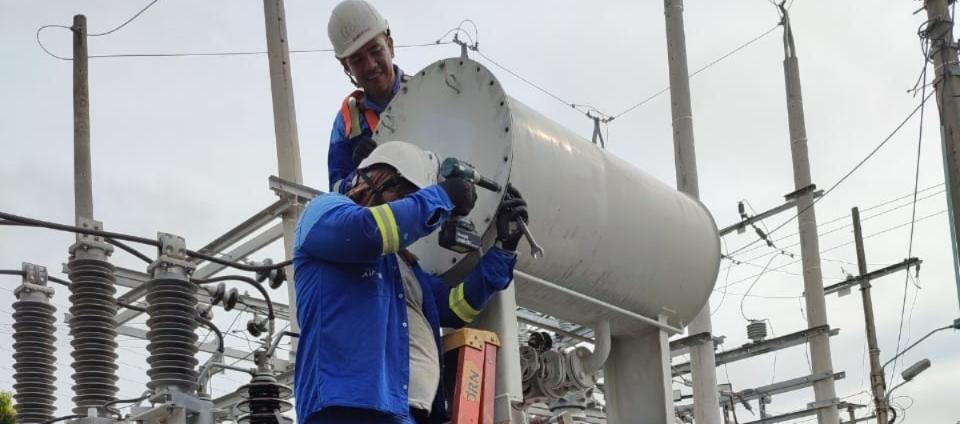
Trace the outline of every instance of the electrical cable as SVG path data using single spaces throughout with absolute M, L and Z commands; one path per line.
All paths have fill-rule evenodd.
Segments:
M 899 131 L 922 107 L 925 103 L 933 94 L 927 96 L 922 100 L 921 104 L 916 107 L 895 127 L 893 131 L 889 134 L 862 159 L 849 171 L 845 174 L 818 198 L 815 198 L 811 204 L 786 221 L 776 227 L 767 234 L 770 235 L 782 228 L 796 219 L 808 209 L 812 207 L 825 198 L 852 175 L 870 159 L 888 142 L 896 135 Z M 757 239 L 729 254 L 734 255 L 751 246 L 761 240 Z
M 138 403 L 148 399 L 153 395 L 151 392 L 150 394 L 146 394 L 136 398 L 128 399 L 119 399 L 108 402 L 103 405 L 102 408 L 116 415 L 118 419 L 122 419 L 122 415 L 119 410 L 111 407 L 113 405 L 124 403 Z
M 118 300 L 117 302 L 116 302 L 118 306 L 128 309 L 136 311 L 142 313 L 147 313 L 147 309 L 144 307 L 139 306 L 123 302 Z
M 241 56 L 264 55 L 269 53 L 266 51 L 234 51 L 230 52 L 197 52 L 175 53 L 128 53 L 116 54 L 88 55 L 88 59 L 121 58 L 157 58 L 180 57 L 204 57 L 227 56 Z M 431 43 L 410 44 L 402 45 L 395 45 L 393 48 L 398 49 L 435 46 L 453 44 L 452 42 L 433 42 Z M 289 50 L 290 54 L 313 53 L 326 53 L 335 51 L 331 48 L 320 48 L 316 49 L 299 49 Z
M 891 213 L 906 207 L 911 206 L 909 202 L 868 216 L 864 216 L 860 221 L 864 222 Z M 839 232 L 844 229 L 853 226 L 852 221 L 841 226 L 822 232 L 818 232 L 818 236 L 821 237 Z M 764 253 L 745 259 L 731 259 L 737 262 L 749 263 L 754 260 L 764 257 L 770 253 Z M 946 191 L 938 191 L 938 192 L 919 198 L 918 201 L 925 200 L 936 197 Z M 745 254 L 764 247 L 766 245 L 760 245 L 740 253 Z M 799 241 L 785 246 L 783 249 L 789 249 L 800 245 Z M 786 236 L 775 241 L 779 242 L 791 237 Z M 821 229 L 821 224 L 816 227 Z M 800 233 L 795 233 L 791 235 L 796 235 Z M 850 215 L 845 216 L 849 217 Z
M 768 261 L 764 266 L 762 271 L 756 276 L 756 278 L 744 294 L 741 300 L 740 305 L 740 309 L 741 315 L 746 321 L 750 322 L 752 320 L 746 316 L 744 308 L 744 304 L 746 299 L 754 287 L 760 279 L 765 273 L 771 264 L 779 255 L 774 254 Z
M 72 31 L 72 27 L 60 25 L 43 25 L 38 28 L 35 34 L 35 38 L 38 45 L 46 54 L 57 59 L 65 61 L 72 61 L 72 58 L 65 57 L 59 56 L 53 53 L 46 48 L 43 44 L 40 38 L 40 35 L 43 30 L 49 28 L 61 28 L 66 29 Z
M 92 34 L 87 34 L 88 37 L 104 36 L 115 32 L 121 29 L 130 23 L 138 17 L 155 4 L 159 0 L 153 0 L 138 12 L 121 24 L 113 29 L 104 32 Z
M 196 284 L 201 285 L 225 281 L 240 281 L 254 287 L 263 297 L 268 309 L 268 319 L 272 321 L 275 317 L 273 303 L 266 289 L 260 284 L 253 279 L 248 277 L 237 275 L 226 275 L 228 276 L 211 277 L 213 278 L 201 279 L 191 278 L 190 281 Z
M 576 109 L 575 103 L 569 102 L 563 99 L 528 79 L 506 67 L 502 65 L 479 50 L 474 50 L 478 55 L 487 61 L 504 71 L 539 91 L 571 108 Z
M 205 326 L 209 329 L 216 334 L 218 341 L 218 345 L 217 352 L 222 355 L 225 351 L 225 347 L 224 336 L 220 329 L 211 321 L 201 316 L 197 316 L 196 319 Z
M 902 224 L 896 225 L 874 233 L 864 236 L 864 240 L 877 236 L 905 227 L 911 223 L 907 222 Z M 916 222 L 921 222 L 934 217 L 938 216 L 947 212 L 948 210 L 944 209 L 922 217 L 917 219 Z M 821 254 L 847 246 L 854 243 L 854 241 L 848 241 L 820 251 Z M 758 275 L 753 275 L 737 280 L 726 285 L 727 288 L 750 280 L 756 277 Z M 800 262 L 800 260 L 796 260 L 773 268 L 769 271 L 775 271 Z M 713 291 L 719 291 L 716 287 Z M 732 292 L 730 294 L 738 294 Z M 720 287 L 721 289 L 725 287 Z
M 153 259 L 139 251 L 126 244 L 112 238 L 106 237 L 103 239 L 108 243 L 117 247 L 127 252 L 136 257 L 149 264 L 153 264 Z
M 865 208 L 861 208 L 861 213 L 863 213 L 889 205 L 905 199 L 911 198 L 913 194 L 912 192 L 896 198 L 884 201 L 881 203 Z M 839 228 L 845 228 L 853 225 L 849 221 L 850 213 L 827 221 L 818 223 L 818 228 L 824 227 L 839 221 L 846 221 L 846 224 Z M 885 214 L 909 205 L 911 203 L 907 203 L 877 214 L 863 217 L 863 221 Z M 927 187 L 918 191 L 918 193 L 924 193 L 934 189 L 942 187 L 946 183 L 941 183 Z M 794 232 L 773 241 L 779 243 L 787 239 L 799 235 L 799 232 Z M 758 245 L 740 252 L 741 255 L 763 248 L 765 245 Z M 942 190 L 930 195 L 926 196 L 917 200 L 924 200 L 946 192 Z M 829 232 L 825 233 L 820 233 L 820 235 L 829 234 Z M 786 248 L 797 246 L 794 244 Z
M 87 55 L 88 59 L 119 58 L 157 58 L 180 57 L 201 57 L 224 56 L 238 56 L 267 55 L 268 51 L 225 51 L 221 52 L 194 52 L 172 53 L 132 53 Z M 60 25 L 43 25 L 37 29 L 35 36 L 36 41 L 39 47 L 48 55 L 54 58 L 65 61 L 72 61 L 73 57 L 66 57 L 57 55 L 47 49 L 40 39 L 40 35 L 43 30 L 49 28 L 61 28 L 73 31 L 71 26 Z M 444 42 L 439 40 L 431 43 L 408 44 L 396 45 L 393 48 L 398 49 L 446 45 L 454 43 L 449 41 Z M 297 49 L 289 50 L 290 54 L 309 53 L 327 53 L 335 51 L 331 48 L 318 48 L 314 49 Z M 119 27 L 106 33 L 98 34 L 88 34 L 88 36 L 94 36 L 105 35 L 113 32 L 121 28 Z
M 40 424 L 50 424 L 62 421 L 73 419 L 82 418 L 86 418 L 86 415 L 66 415 L 68 416 L 63 416 L 48 420 Z
M 72 58 L 63 57 L 52 53 L 44 46 L 40 39 L 40 33 L 47 28 L 61 28 L 73 31 L 73 27 L 61 25 L 43 25 L 37 29 L 35 36 L 37 42 L 39 46 L 45 53 L 54 58 L 66 61 L 72 61 Z M 107 35 L 117 31 L 124 27 L 134 20 L 155 4 L 159 0 L 154 0 L 130 18 L 115 28 L 101 33 L 87 34 L 87 37 L 94 37 Z M 89 59 L 92 56 L 88 56 Z
M 915 170 L 915 177 L 913 207 L 912 218 L 908 246 L 908 259 L 912 254 L 916 213 L 916 193 L 919 181 L 921 151 L 923 134 L 924 110 L 923 106 L 926 102 L 921 102 L 921 108 L 918 140 L 917 145 L 917 156 Z M 921 91 L 921 97 L 925 97 L 927 81 L 927 70 L 929 47 L 929 39 L 923 29 L 927 23 L 925 23 L 918 32 L 921 38 L 923 45 L 921 49 L 923 56 L 924 67 L 921 72 L 921 78 L 922 82 Z M 896 347 L 896 352 L 900 351 L 909 286 L 909 272 L 905 276 L 901 308 L 898 327 L 898 331 Z M 896 369 L 897 363 L 895 362 L 892 369 L 891 385 L 896 379 Z M 944 68 L 942 77 L 945 82 L 948 77 Z M 938 105 L 943 103 L 942 90 L 941 91 L 941 97 Z
M 4 212 L 0 212 L 0 218 L 29 226 L 40 227 L 55 230 L 91 235 L 139 243 L 156 247 L 160 247 L 160 242 L 156 240 L 125 234 L 84 228 L 35 219 L 11 214 Z M 245 271 L 255 272 L 262 271 L 268 271 L 282 268 L 292 264 L 292 259 L 269 265 L 255 266 L 222 259 L 216 257 L 191 250 L 186 250 L 186 255 L 196 258 Z
M 725 54 L 707 64 L 687 76 L 691 78 L 739 52 L 768 35 L 778 28 L 780 23 L 767 30 L 750 40 L 742 44 Z M 621 112 L 612 116 L 609 120 L 611 121 L 620 117 L 651 101 L 657 97 L 669 91 L 670 87 L 668 86 L 651 95 Z
M 724 281 L 724 288 L 722 296 L 716 307 L 710 312 L 711 317 L 720 309 L 723 304 L 725 299 L 727 296 L 727 292 L 726 288 L 729 281 L 729 278 L 731 267 L 728 267 L 725 274 Z M 728 250 L 727 244 L 724 238 L 721 238 L 724 247 L 724 251 Z

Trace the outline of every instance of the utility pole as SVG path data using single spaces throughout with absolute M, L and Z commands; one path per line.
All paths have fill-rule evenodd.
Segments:
M 117 391 L 116 332 L 113 327 L 117 306 L 113 298 L 116 292 L 114 270 L 108 260 L 113 248 L 99 237 L 77 233 L 75 243 L 69 247 L 69 271 L 72 317 L 69 322 L 74 361 L 73 367 L 74 414 L 86 415 L 91 408 L 97 408 L 101 414 L 105 412 L 103 405 L 115 400 Z M 85 15 L 74 15 L 72 28 L 73 38 L 74 167 L 75 223 L 78 227 L 101 230 L 103 224 L 94 220 L 93 205 L 88 73 L 87 24 Z
M 861 285 L 861 290 L 870 360 L 871 370 L 870 375 L 871 387 L 874 399 L 877 424 L 888 424 L 888 409 L 885 402 L 886 388 L 885 378 L 880 361 L 880 350 L 878 345 L 871 292 L 871 284 L 866 275 L 868 274 L 863 241 L 859 211 L 855 206 L 852 210 L 852 215 L 859 273 L 862 278 Z
M 93 219 L 92 184 L 90 142 L 90 125 L 88 79 L 88 64 L 86 19 L 84 15 L 75 15 L 72 29 L 73 35 L 73 99 L 74 121 L 74 182 L 76 223 L 79 227 L 81 218 Z
M 699 198 L 699 191 L 692 117 L 692 110 L 686 50 L 682 0 L 665 0 L 665 13 L 670 87 L 677 189 L 693 197 Z M 690 348 L 694 404 L 694 418 L 698 424 L 720 424 L 721 418 L 717 388 L 715 355 L 713 340 L 711 338 L 705 342 Z M 712 333 L 712 324 L 710 314 L 709 300 L 702 310 L 697 314 L 688 327 L 688 334 Z
M 819 251 L 819 243 L 814 205 L 814 195 L 815 187 L 812 183 L 805 128 L 805 123 L 798 61 L 788 11 L 781 4 L 780 8 L 783 18 L 785 59 L 783 63 L 785 75 L 788 118 L 795 185 L 797 204 L 807 319 L 810 328 L 828 325 Z M 814 404 L 818 409 L 818 423 L 823 424 L 837 424 L 840 420 L 833 374 L 829 334 L 820 334 L 812 337 L 809 341 L 813 374 L 830 376 L 814 384 L 815 400 Z
M 264 12 L 275 130 L 279 178 L 300 184 L 303 180 L 302 175 L 299 143 L 287 35 L 283 0 L 264 0 Z M 302 208 L 295 203 L 282 216 L 284 243 L 286 258 L 292 258 L 294 238 L 297 222 Z M 290 331 L 299 332 L 297 314 L 293 267 L 289 266 L 285 269 L 288 277 L 287 285 L 290 311 Z M 291 361 L 295 358 L 298 340 L 294 337 L 291 341 Z
M 960 95 L 960 65 L 958 61 L 957 44 L 953 37 L 953 24 L 947 0 L 926 0 L 925 4 L 928 20 L 923 36 L 929 38 L 930 44 L 929 53 L 934 62 L 936 79 L 935 84 L 939 109 L 946 184 L 948 193 L 947 200 L 950 213 L 951 243 L 953 250 L 953 258 L 958 297 L 958 304 L 960 304 L 960 257 L 958 257 L 958 228 L 960 228 L 960 157 L 960 105 L 957 100 Z

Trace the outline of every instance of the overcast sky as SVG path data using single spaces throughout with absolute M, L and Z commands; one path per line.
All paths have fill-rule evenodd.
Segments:
M 190 246 L 199 247 L 275 200 L 266 179 L 277 172 L 267 59 L 264 55 L 217 57 L 92 59 L 89 65 L 95 214 L 107 229 L 146 236 L 162 231 L 183 235 Z M 490 57 L 568 102 L 589 104 L 615 115 L 666 87 L 668 79 L 662 1 L 543 1 L 482 1 L 376 2 L 391 24 L 397 45 L 431 43 L 465 18 L 478 25 L 480 49 Z M 813 181 L 828 189 L 881 142 L 920 101 L 910 92 L 924 63 L 916 30 L 925 18 L 919 1 L 840 2 L 823 0 L 796 0 L 791 8 L 802 77 Z M 86 13 L 92 34 L 113 28 L 141 9 L 147 1 L 0 1 L 0 93 L 0 209 L 4 211 L 66 223 L 73 222 L 71 63 L 50 57 L 36 45 L 35 30 L 45 24 L 71 25 L 73 14 Z M 779 29 L 693 78 L 691 83 L 701 196 L 722 227 L 737 221 L 737 202 L 744 198 L 759 212 L 781 204 L 793 187 L 783 83 L 781 33 Z M 916 117 L 867 163 L 817 205 L 825 285 L 857 272 L 848 212 L 855 205 L 862 209 L 866 236 L 866 254 L 872 270 L 907 257 L 919 127 Z M 918 280 L 906 281 L 902 273 L 874 282 L 874 298 L 882 361 L 891 357 L 896 348 L 902 301 L 907 298 L 902 345 L 960 317 L 951 257 L 937 113 L 932 101 L 925 111 L 913 253 L 924 261 Z M 89 41 L 90 54 L 265 51 L 262 2 L 162 0 L 124 29 Z M 794 260 L 765 247 L 736 255 L 742 265 L 722 264 L 717 288 L 730 284 L 727 294 L 716 292 L 711 301 L 715 334 L 727 336 L 722 348 L 731 349 L 746 343 L 745 318 L 769 319 L 777 335 L 805 328 L 800 267 Z M 331 53 L 301 53 L 291 57 L 305 183 L 326 188 L 326 155 L 331 122 L 342 99 L 352 88 Z M 773 27 L 779 19 L 773 6 L 765 0 L 688 1 L 685 16 L 690 67 L 693 71 Z M 960 390 L 960 337 L 953 331 L 937 334 L 906 355 L 905 365 L 929 357 L 933 368 L 899 390 L 895 402 L 907 408 L 907 423 L 954 423 L 960 416 L 955 394 Z M 666 93 L 609 123 L 608 151 L 673 186 L 674 177 L 669 98 Z M 834 370 L 847 372 L 836 391 L 847 400 L 869 405 L 869 380 L 861 304 L 856 291 L 850 297 L 828 297 L 830 325 L 842 331 L 832 341 Z M 18 268 L 23 260 L 44 265 L 57 276 L 73 236 L 37 229 L 1 228 L 0 268 Z M 740 390 L 810 373 L 804 349 L 799 347 L 718 368 L 718 380 Z M 289 0 L 286 6 L 290 46 L 294 49 L 327 49 L 326 25 L 333 1 Z M 491 65 L 508 94 L 588 138 L 593 124 L 577 112 Z M 144 389 L 146 342 L 122 338 L 120 397 L 134 397 Z M 460 53 L 455 45 L 398 49 L 395 63 L 412 73 L 436 60 Z M 71 398 L 67 326 L 58 324 L 58 413 L 68 414 Z M 18 281 L 8 277 L 0 287 L 0 350 L 10 351 L 12 290 Z M 814 398 L 811 389 L 775 397 L 769 409 L 778 413 L 801 409 Z M 71 34 L 54 27 L 40 34 L 44 43 L 57 55 L 71 56 Z M 778 247 L 798 254 L 795 221 L 773 233 Z M 230 373 L 214 378 L 214 396 L 234 390 L 245 377 Z M 0 360 L 0 388 L 12 387 L 12 359 Z M 756 239 L 749 232 L 724 239 L 729 252 Z M 140 269 L 142 264 L 119 252 L 115 264 Z M 66 290 L 57 286 L 58 314 L 67 311 Z M 236 315 L 219 311 L 216 321 L 226 328 Z M 764 223 L 771 230 L 792 216 L 786 213 Z M 247 343 L 237 334 L 227 344 L 247 350 Z M 274 246 L 255 257 L 280 256 L 283 250 Z M 756 419 L 740 408 L 740 421 Z M 755 277 L 769 260 L 771 270 Z M 755 280 L 750 298 L 742 296 Z

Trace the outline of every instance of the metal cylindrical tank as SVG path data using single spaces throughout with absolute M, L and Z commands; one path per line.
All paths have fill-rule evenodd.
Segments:
M 519 271 L 627 310 L 654 318 L 663 315 L 671 325 L 684 326 L 708 300 L 719 268 L 720 256 L 718 232 L 712 216 L 699 201 L 679 192 L 506 95 L 494 75 L 480 64 L 464 57 L 440 60 L 412 76 L 382 115 L 377 141 L 404 140 L 434 152 L 442 159 L 451 156 L 473 163 L 480 173 L 505 185 L 508 181 L 518 188 L 529 203 L 531 231 L 546 251 L 544 259 L 532 259 L 526 241 L 521 241 Z M 563 292 L 517 281 L 517 304 L 582 324 L 611 317 L 615 335 L 639 330 L 637 324 Z M 436 233 L 411 247 L 426 270 L 441 274 L 450 282 L 456 282 L 477 259 L 478 254 L 464 256 L 437 246 Z M 494 241 L 496 210 L 503 194 L 479 189 L 477 205 L 470 216 L 489 245 Z

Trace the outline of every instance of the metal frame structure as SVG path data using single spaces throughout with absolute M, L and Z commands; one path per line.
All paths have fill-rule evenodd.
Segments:
M 750 343 L 736 349 L 718 353 L 716 355 L 716 365 L 721 365 L 746 359 L 759 355 L 768 353 L 787 348 L 804 344 L 812 337 L 827 335 L 832 336 L 839 334 L 840 329 L 830 329 L 827 325 L 805 329 L 797 332 L 755 343 Z M 673 376 L 678 376 L 690 373 L 691 367 L 690 362 L 673 365 Z

